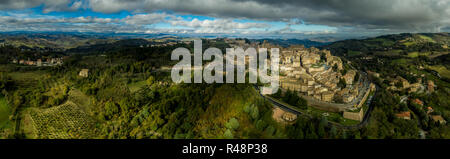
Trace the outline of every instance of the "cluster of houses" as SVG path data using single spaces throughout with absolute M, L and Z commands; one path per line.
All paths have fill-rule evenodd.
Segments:
M 423 102 L 419 99 L 411 99 L 411 103 L 413 103 L 420 106 L 426 113 L 429 118 L 435 122 L 437 122 L 441 124 L 446 124 L 446 120 L 440 115 L 433 114 L 434 110 L 433 108 L 429 106 L 425 106 Z M 398 118 L 404 119 L 406 120 L 410 120 L 411 118 L 411 112 L 409 111 L 403 111 L 405 112 L 400 112 L 394 115 Z
M 407 90 L 409 94 L 410 93 L 422 92 L 426 90 L 425 89 L 430 93 L 434 92 L 436 86 L 432 80 L 428 80 L 427 82 L 423 82 L 421 77 L 417 78 L 417 82 L 415 83 L 410 84 L 409 81 L 400 76 L 396 76 L 396 78 L 388 78 L 389 84 L 390 86 L 386 89 L 390 90 L 397 91 Z
M 329 50 L 320 50 L 316 48 L 305 48 L 301 46 L 290 47 L 282 50 L 280 55 L 281 59 L 280 72 L 280 84 L 282 88 L 293 91 L 303 93 L 316 99 L 327 102 L 332 102 L 339 98 L 345 103 L 352 102 L 357 97 L 359 92 L 357 86 L 354 82 L 354 79 L 357 73 L 356 70 L 349 70 L 343 76 L 340 71 L 344 69 L 340 57 L 332 56 Z M 348 86 L 342 89 L 337 85 L 342 78 Z
M 33 66 L 39 66 L 37 67 L 46 66 L 55 66 L 62 65 L 64 57 L 59 57 L 61 58 L 50 58 L 44 59 L 30 60 L 28 57 L 28 60 L 20 59 L 21 60 L 15 59 L 14 60 L 13 58 L 12 63 L 17 64 Z

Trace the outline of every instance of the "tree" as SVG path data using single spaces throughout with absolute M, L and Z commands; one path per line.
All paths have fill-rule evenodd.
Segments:
M 341 72 L 342 76 L 346 75 L 347 71 L 347 69 L 345 68 L 341 70 Z
M 341 77 L 338 83 L 338 87 L 340 87 L 342 89 L 346 87 L 346 81 L 342 78 Z
M 253 106 L 253 108 L 251 112 L 250 113 L 250 114 L 253 120 L 254 119 L 255 120 L 259 118 L 259 110 L 257 106 Z
M 227 129 L 236 130 L 239 126 L 239 122 L 236 118 L 231 118 L 225 125 L 225 127 L 229 128 Z
M 1 72 L 0 73 L 0 90 L 7 89 L 11 88 L 12 84 L 13 80 L 12 82 L 10 75 L 9 77 L 8 74 Z
M 403 84 L 400 80 L 399 82 L 396 82 L 395 85 L 397 88 L 403 88 Z
M 155 79 L 153 76 L 151 76 L 146 80 L 146 84 L 149 86 L 150 86 L 154 83 Z
M 106 102 L 105 107 L 105 114 L 108 119 L 110 119 L 116 114 L 119 112 L 119 108 L 118 107 L 114 102 L 111 101 L 107 101 L 109 102 Z
M 338 68 L 337 64 L 334 64 L 332 68 L 334 72 L 337 72 L 338 70 Z
M 359 80 L 360 76 L 360 73 L 358 72 L 357 71 L 354 77 L 353 83 L 355 83 Z
M 228 129 L 224 132 L 224 136 L 223 134 L 224 138 L 229 139 L 233 139 L 234 138 L 232 132 Z
M 307 108 L 307 100 L 303 99 L 305 98 L 299 97 L 297 104 L 299 108 L 303 109 L 304 110 L 308 109 Z
M 330 131 L 330 138 L 336 138 L 337 134 L 337 128 L 333 125 L 332 124 Z

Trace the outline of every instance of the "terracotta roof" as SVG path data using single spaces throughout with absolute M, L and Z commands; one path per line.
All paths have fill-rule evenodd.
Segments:
M 423 102 L 421 100 L 417 99 L 413 100 L 414 103 L 421 105 L 423 105 Z
M 408 111 L 404 111 L 406 112 L 403 112 L 395 114 L 396 117 L 410 117 L 410 112 Z

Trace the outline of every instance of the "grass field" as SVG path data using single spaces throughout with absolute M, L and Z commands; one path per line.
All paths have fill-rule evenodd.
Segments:
M 12 72 L 7 75 L 10 75 L 11 77 L 15 82 L 15 84 L 21 87 L 26 88 L 35 88 L 40 80 L 41 80 L 45 79 L 46 73 L 42 71 L 32 71 L 28 72 Z
M 388 51 L 379 51 L 375 52 L 375 55 L 384 56 L 396 56 L 401 55 L 402 50 L 392 50 Z
M 403 45 L 408 46 L 406 47 L 413 45 L 417 44 L 415 43 L 417 42 L 413 42 L 409 41 L 411 42 L 404 42 Z
M 10 75 L 13 80 L 28 80 L 26 79 L 38 80 L 42 78 L 44 74 L 42 71 L 32 71 L 28 72 L 12 72 L 7 74 Z
M 141 88 L 146 85 L 146 80 L 141 81 L 132 83 L 131 83 L 127 85 L 130 90 L 130 92 L 135 92 L 137 91 Z
M 419 56 L 427 56 L 431 54 L 430 52 L 409 52 L 407 56 L 411 58 L 415 58 Z
M 342 115 L 342 113 L 338 113 L 326 111 L 320 110 L 312 107 L 308 107 L 308 113 L 314 116 L 320 117 L 323 116 L 324 113 L 328 114 L 327 119 L 330 121 L 338 123 L 344 125 L 355 125 L 359 124 L 359 121 L 349 119 L 345 119 Z
M 441 65 L 435 65 L 431 66 L 427 66 L 427 68 L 437 71 L 442 77 L 450 78 L 450 70 L 448 70 L 445 66 Z
M 381 44 L 383 46 L 387 46 L 385 47 L 390 46 L 391 46 L 395 44 L 395 42 L 393 41 L 381 38 L 374 38 L 376 39 L 367 40 L 370 42 L 375 42 Z M 373 44 L 373 46 L 377 46 L 379 44 Z
M 6 128 L 6 127 L 10 126 L 9 116 L 11 115 L 11 110 L 7 103 L 6 99 L 1 94 L 0 97 L 0 129 Z
M 350 56 L 356 56 L 361 54 L 361 52 L 357 51 L 349 50 L 348 52 L 348 56 L 352 57 Z
M 410 59 L 406 59 L 402 58 L 403 59 L 398 59 L 390 61 L 394 64 L 404 65 L 408 64 L 408 62 L 412 61 Z
M 428 42 L 432 42 L 435 43 L 435 41 L 430 37 L 422 35 L 419 35 L 420 38 Z

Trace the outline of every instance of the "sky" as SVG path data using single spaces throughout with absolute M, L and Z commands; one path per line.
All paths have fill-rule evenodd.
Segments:
M 267 0 L 0 0 L 0 32 L 23 31 L 52 32 L 52 31 L 65 32 L 131 33 L 150 33 L 213 35 L 251 36 L 291 38 L 320 36 L 329 37 L 338 36 L 357 37 L 410 32 L 450 32 L 450 0 L 312 0 L 279 0 L 275 1 Z

